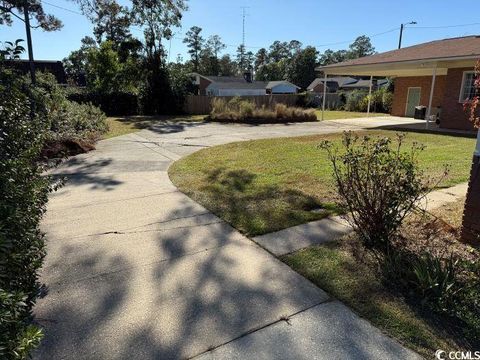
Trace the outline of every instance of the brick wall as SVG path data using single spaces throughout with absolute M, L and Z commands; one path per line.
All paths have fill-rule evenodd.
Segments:
M 206 89 L 211 83 L 211 81 L 207 80 L 202 77 L 200 77 L 199 92 L 198 96 L 199 95 L 207 95 L 206 93 Z
M 463 221 L 462 240 L 468 243 L 475 245 L 480 246 L 480 169 L 480 157 L 474 155 L 471 175 L 465 208 Z
M 459 103 L 459 99 L 463 75 L 463 72 L 469 70 L 474 70 L 471 68 L 453 68 L 448 70 L 446 81 L 448 85 L 445 90 L 442 109 L 442 121 L 441 126 L 447 128 L 467 130 L 474 130 L 472 123 L 468 121 L 468 117 L 463 110 L 463 104 Z
M 313 92 L 316 93 L 323 94 L 324 92 L 324 84 L 322 83 L 317 84 L 313 89 Z M 327 86 L 327 92 L 329 91 Z
M 428 106 L 429 101 L 432 77 L 430 76 L 419 76 L 417 77 L 399 77 L 395 79 L 395 84 L 394 97 L 392 107 L 391 114 L 397 116 L 405 116 L 406 105 L 408 94 L 408 87 L 421 87 L 421 92 L 420 105 Z M 441 75 L 436 77 L 435 87 L 432 105 L 434 107 L 442 106 L 446 85 L 446 76 Z

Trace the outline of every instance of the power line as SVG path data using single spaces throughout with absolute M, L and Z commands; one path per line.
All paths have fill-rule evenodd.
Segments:
M 43 3 L 55 8 L 57 8 L 71 13 L 79 15 L 84 16 L 83 14 L 77 11 L 72 10 L 68 8 L 64 7 L 54 4 L 48 2 L 44 0 L 43 1 Z
M 478 23 L 461 24 L 453 25 L 434 26 L 418 26 L 412 27 L 409 29 L 434 29 L 451 28 L 464 27 L 480 25 L 480 23 L 476 22 Z
M 315 47 L 325 47 L 329 46 L 345 44 L 349 44 L 355 41 L 355 39 L 351 40 L 350 40 L 332 43 L 325 44 L 319 45 L 315 45 Z M 383 32 L 367 36 L 370 38 L 376 37 L 382 35 L 396 31 L 400 30 L 399 29 L 399 27 L 397 27 Z

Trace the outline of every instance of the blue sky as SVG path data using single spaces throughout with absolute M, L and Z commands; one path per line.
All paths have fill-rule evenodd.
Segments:
M 301 41 L 305 45 L 315 45 L 319 51 L 347 48 L 349 43 L 358 36 L 364 34 L 371 36 L 372 42 L 378 52 L 396 49 L 398 42 L 398 30 L 379 35 L 373 36 L 399 27 L 401 22 L 417 21 L 419 25 L 413 25 L 404 32 L 403 46 L 406 46 L 437 39 L 475 34 L 480 34 L 480 19 L 477 11 L 470 11 L 472 1 L 458 0 L 454 2 L 441 0 L 407 0 L 403 1 L 373 0 L 356 1 L 286 0 L 189 0 L 189 9 L 184 15 L 181 28 L 175 29 L 176 34 L 171 43 L 171 61 L 175 59 L 178 53 L 187 58 L 185 46 L 181 39 L 189 28 L 194 25 L 202 27 L 204 37 L 214 34 L 220 35 L 225 43 L 231 45 L 224 51 L 233 54 L 242 40 L 242 6 L 249 6 L 246 22 L 246 44 L 249 50 L 256 52 L 259 47 L 267 47 L 275 40 L 288 41 L 293 39 Z M 54 60 L 61 59 L 79 47 L 81 38 L 86 35 L 92 35 L 92 25 L 83 16 L 45 4 L 45 9 L 59 17 L 64 23 L 64 28 L 57 32 L 49 33 L 38 30 L 33 30 L 34 54 L 36 59 Z M 25 38 L 23 23 L 17 20 L 13 27 L 1 26 L 0 41 Z M 47 2 L 79 12 L 78 7 L 73 2 L 66 0 L 50 0 Z M 142 36 L 141 30 L 135 30 L 134 35 Z M 129 0 L 119 0 L 124 4 L 128 4 Z M 324 46 L 330 44 L 340 42 L 346 43 Z M 467 26 L 455 25 L 474 24 Z M 167 51 L 170 44 L 166 43 Z

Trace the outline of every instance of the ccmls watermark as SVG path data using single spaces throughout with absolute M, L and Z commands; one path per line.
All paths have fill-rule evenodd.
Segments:
M 480 360 L 480 351 L 449 351 L 449 352 L 442 350 L 437 350 L 435 354 L 435 358 L 441 360 Z

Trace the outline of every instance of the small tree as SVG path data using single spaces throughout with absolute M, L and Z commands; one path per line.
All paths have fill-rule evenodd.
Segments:
M 344 152 L 340 153 L 339 149 L 328 142 L 322 143 L 321 147 L 327 150 L 329 158 L 333 166 L 333 171 L 341 204 L 349 213 L 349 221 L 367 249 L 379 254 L 387 254 L 390 250 L 393 237 L 407 215 L 416 207 L 418 203 L 429 191 L 429 186 L 423 179 L 417 164 L 417 155 L 423 148 L 415 142 L 407 152 L 402 150 L 405 135 L 399 134 L 394 145 L 390 138 L 382 138 L 374 139 L 366 136 L 361 139 L 351 132 L 345 132 L 343 140 Z

